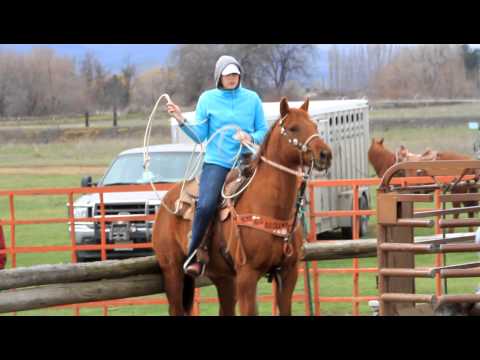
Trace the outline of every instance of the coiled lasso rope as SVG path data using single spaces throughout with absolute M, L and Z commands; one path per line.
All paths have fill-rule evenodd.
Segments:
M 217 135 L 221 134 L 230 129 L 241 131 L 242 129 L 235 125 L 226 125 L 215 131 L 203 146 L 193 127 L 188 122 L 184 122 L 184 125 L 189 127 L 189 128 L 197 140 L 194 147 L 182 181 L 182 186 L 180 191 L 180 195 L 183 192 L 186 181 L 189 181 L 194 176 L 203 160 L 204 147 L 207 147 L 210 143 Z M 165 98 L 168 104 L 171 104 L 172 102 L 168 94 L 164 93 L 158 98 L 150 115 L 148 120 L 143 144 L 144 150 L 143 154 L 144 160 L 144 176 L 147 176 L 150 184 L 157 198 L 162 206 L 168 211 L 173 214 L 177 214 L 180 206 L 180 201 L 176 201 L 174 210 L 170 209 L 163 201 L 158 194 L 157 190 L 153 182 L 154 178 L 149 170 L 150 163 L 149 146 L 154 115 L 161 100 Z M 254 143 L 249 145 L 247 142 L 240 142 L 240 146 L 238 151 L 232 159 L 234 162 L 232 168 L 236 165 L 241 154 L 244 145 L 255 154 L 256 150 Z M 191 168 L 192 160 L 196 150 L 196 145 L 200 145 L 201 151 L 197 156 L 195 167 Z M 236 196 L 245 190 L 253 179 L 256 173 L 256 171 L 248 183 L 239 191 L 235 194 L 227 197 L 229 198 Z M 207 119 L 199 122 L 195 122 L 193 125 L 197 126 L 207 121 Z M 222 197 L 227 198 L 224 193 L 224 187 L 222 187 Z

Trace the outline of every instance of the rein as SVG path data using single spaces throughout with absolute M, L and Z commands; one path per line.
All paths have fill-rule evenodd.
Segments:
M 268 159 L 263 156 L 261 156 L 262 161 L 263 161 L 271 166 L 280 170 L 296 176 L 299 177 L 303 177 L 305 176 L 305 172 L 300 171 L 296 171 Z

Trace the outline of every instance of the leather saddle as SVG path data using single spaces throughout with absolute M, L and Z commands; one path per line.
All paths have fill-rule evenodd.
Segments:
M 186 183 L 182 192 L 177 200 L 179 202 L 177 216 L 181 216 L 183 219 L 192 221 L 194 216 L 196 204 L 199 196 L 199 179 L 195 178 L 187 182 Z M 224 187 L 224 193 L 228 198 L 239 191 L 250 179 L 253 174 L 251 167 L 249 166 L 250 158 L 248 160 L 244 160 L 240 166 L 232 169 L 226 176 Z M 228 219 L 230 212 L 230 207 L 235 205 L 236 201 L 240 198 L 241 194 L 240 194 L 231 198 L 225 199 L 221 198 L 217 208 L 217 218 L 221 221 Z
M 244 159 L 240 166 L 233 169 L 226 176 L 224 187 L 224 193 L 228 199 L 221 198 L 217 207 L 217 212 L 216 219 L 223 222 L 228 219 L 232 208 L 241 196 L 241 193 L 230 198 L 234 194 L 238 192 L 250 179 L 253 175 L 253 171 L 249 164 L 251 158 Z M 182 192 L 177 200 L 179 202 L 177 215 L 188 221 L 193 221 L 196 205 L 199 195 L 199 179 L 195 178 L 186 183 Z M 213 229 L 212 222 L 209 226 L 197 251 L 197 257 L 200 262 L 206 265 L 209 261 L 209 242 Z M 227 252 L 225 244 L 222 244 L 221 254 L 226 258 L 228 264 L 233 267 L 232 259 Z M 188 242 L 191 242 L 191 232 L 188 233 Z

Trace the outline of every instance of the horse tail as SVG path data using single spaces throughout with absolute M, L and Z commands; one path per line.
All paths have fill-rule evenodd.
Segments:
M 183 294 L 182 298 L 183 304 L 183 306 L 185 313 L 190 314 L 192 309 L 193 305 L 195 286 L 195 279 L 190 276 L 184 276 Z

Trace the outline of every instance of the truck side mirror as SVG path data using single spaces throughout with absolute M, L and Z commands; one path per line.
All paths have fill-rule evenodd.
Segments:
M 86 176 L 81 179 L 81 187 L 91 187 L 92 185 L 92 177 L 90 176 Z

